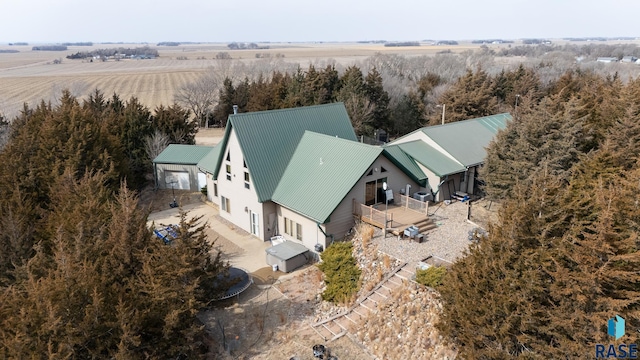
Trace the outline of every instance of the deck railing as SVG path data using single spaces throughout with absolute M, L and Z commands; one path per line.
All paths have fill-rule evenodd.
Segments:
M 358 216 L 370 223 L 372 223 L 384 227 L 385 221 L 385 211 L 377 209 L 372 206 L 365 205 L 360 203 L 353 199 L 353 213 Z M 393 213 L 387 213 L 386 218 L 387 224 L 391 224 L 393 220 Z
M 407 208 L 424 214 L 428 214 L 428 202 L 423 202 L 404 195 L 398 193 L 394 193 L 394 203 L 399 206 Z

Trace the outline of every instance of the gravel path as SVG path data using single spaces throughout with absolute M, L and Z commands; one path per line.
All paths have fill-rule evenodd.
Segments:
M 441 203 L 430 210 L 431 218 L 439 227 L 428 231 L 425 235 L 425 241 L 421 243 L 400 239 L 392 235 L 387 235 L 386 239 L 382 237 L 382 233 L 378 228 L 373 242 L 378 246 L 378 250 L 388 254 L 402 261 L 413 263 L 423 260 L 430 255 L 434 255 L 449 261 L 454 261 L 463 254 L 470 244 L 468 237 L 469 232 L 476 228 L 476 225 L 466 220 L 468 207 L 467 203 L 455 202 L 448 205 Z

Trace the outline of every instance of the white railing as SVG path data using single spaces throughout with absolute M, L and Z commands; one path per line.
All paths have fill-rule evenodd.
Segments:
M 372 206 L 365 205 L 360 203 L 353 199 L 353 213 L 359 216 L 363 219 L 367 219 L 371 222 L 384 226 L 385 222 L 385 212 L 383 209 L 382 211 L 377 209 Z M 392 223 L 393 217 L 391 213 L 387 213 L 386 218 L 388 224 Z
M 424 214 L 428 214 L 428 202 L 423 202 L 404 195 L 398 193 L 394 193 L 394 202 L 399 206 L 407 208 Z

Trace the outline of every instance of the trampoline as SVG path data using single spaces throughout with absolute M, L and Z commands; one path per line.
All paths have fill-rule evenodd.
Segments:
M 253 282 L 252 277 L 243 269 L 235 267 L 230 267 L 227 276 L 223 274 L 218 275 L 216 279 L 216 285 L 222 286 L 228 283 L 233 283 L 233 285 L 226 291 L 224 295 L 215 300 L 224 300 L 236 296 L 240 294 L 248 288 Z

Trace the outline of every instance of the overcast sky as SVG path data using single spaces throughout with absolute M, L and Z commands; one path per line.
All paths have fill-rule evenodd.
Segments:
M 197 42 L 266 41 L 277 42 L 386 40 L 401 41 L 430 39 L 441 40 L 594 37 L 640 36 L 640 1 L 634 0 L 454 0 L 442 1 L 418 0 L 330 0 L 318 1 L 296 0 L 33 0 L 0 0 L 0 43 L 15 42 L 45 43 L 89 41 L 94 42 L 151 42 L 170 41 Z

